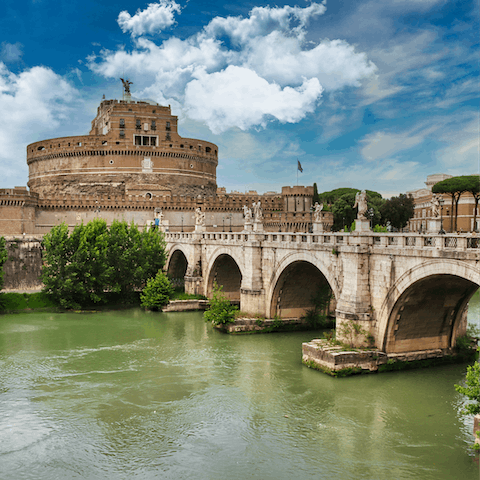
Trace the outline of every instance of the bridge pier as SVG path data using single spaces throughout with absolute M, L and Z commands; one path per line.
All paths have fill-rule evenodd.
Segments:
M 344 272 L 343 286 L 340 297 L 337 302 L 336 315 L 336 333 L 337 339 L 351 344 L 355 347 L 361 347 L 372 343 L 367 340 L 367 336 L 375 338 L 372 319 L 372 313 L 370 283 L 369 252 L 369 246 L 364 243 L 367 237 L 358 237 L 358 245 L 353 245 L 342 251 L 341 256 L 343 272 Z
M 262 264 L 262 251 L 261 242 L 256 239 L 247 242 L 244 248 L 244 263 L 245 267 L 243 273 L 240 294 L 240 306 L 241 310 L 249 314 L 259 314 L 265 316 L 266 312 L 265 304 L 266 304 L 265 292 L 263 287 Z M 251 237 L 255 237 L 253 234 Z

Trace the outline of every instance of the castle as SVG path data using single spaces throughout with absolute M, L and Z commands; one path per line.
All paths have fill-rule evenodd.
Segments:
M 243 205 L 251 206 L 255 202 L 261 202 L 265 231 L 291 231 L 306 232 L 311 229 L 313 187 L 283 187 L 281 193 L 272 192 L 260 195 L 253 191 L 242 194 L 237 192 L 229 193 L 223 188 L 217 188 L 216 169 L 218 162 L 218 146 L 206 141 L 181 137 L 178 132 L 178 123 L 170 108 L 150 101 L 132 100 L 128 86 L 124 81 L 125 92 L 121 100 L 102 100 L 88 135 L 54 138 L 36 142 L 27 146 L 27 162 L 29 170 L 28 186 L 0 190 L 0 235 L 45 234 L 54 226 L 64 222 L 71 228 L 81 222 L 85 223 L 97 217 L 104 218 L 109 225 L 115 219 L 134 223 L 140 226 L 149 225 L 160 212 L 165 226 L 170 231 L 192 231 L 195 227 L 195 210 L 199 208 L 205 215 L 205 227 L 211 231 L 240 231 L 244 228 Z M 325 211 L 322 215 L 325 230 L 329 230 L 333 222 L 331 213 Z

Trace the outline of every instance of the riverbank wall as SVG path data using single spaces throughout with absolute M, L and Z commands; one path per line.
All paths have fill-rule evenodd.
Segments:
M 42 268 L 42 250 L 41 243 L 43 239 L 42 235 L 5 236 L 8 257 L 3 267 L 4 273 L 4 282 L 3 291 L 19 291 L 17 290 L 31 291 L 40 290 L 43 285 L 40 277 Z

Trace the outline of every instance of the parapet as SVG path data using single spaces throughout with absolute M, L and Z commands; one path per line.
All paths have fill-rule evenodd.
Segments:
M 313 186 L 294 186 L 288 187 L 290 186 L 285 186 L 283 187 L 282 188 L 282 195 L 285 196 L 313 196 Z

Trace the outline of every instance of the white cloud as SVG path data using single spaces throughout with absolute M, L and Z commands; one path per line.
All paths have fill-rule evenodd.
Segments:
M 253 71 L 242 67 L 229 66 L 225 71 L 208 74 L 203 70 L 197 71 L 194 75 L 195 79 L 188 83 L 185 94 L 185 106 L 188 116 L 196 120 L 204 121 L 209 127 L 213 133 L 220 133 L 235 126 L 243 130 L 247 129 L 254 125 L 266 126 L 269 117 L 273 117 L 283 123 L 295 123 L 302 119 L 307 113 L 314 110 L 316 102 L 321 96 L 322 88 L 316 78 L 305 80 L 301 86 L 297 88 L 286 87 L 282 89 L 277 84 L 269 83 Z
M 181 14 L 181 7 L 173 0 L 160 0 L 159 3 L 153 3 L 148 5 L 147 9 L 143 10 L 138 9 L 136 13 L 133 17 L 126 11 L 122 11 L 119 15 L 117 21 L 119 25 L 124 33 L 130 31 L 132 36 L 138 36 L 146 34 L 158 33 L 166 28 L 171 26 L 175 23 L 174 12 Z
M 88 64 L 92 70 L 106 77 L 116 78 L 123 72 L 134 82 L 134 95 L 181 106 L 183 113 L 194 119 L 204 121 L 215 133 L 234 127 L 245 129 L 255 126 L 265 127 L 271 117 L 283 122 L 297 122 L 314 110 L 324 89 L 333 91 L 349 86 L 359 86 L 361 81 L 374 73 L 376 67 L 369 61 L 364 53 L 356 52 L 353 46 L 342 40 L 323 40 L 316 44 L 304 42 L 309 21 L 326 11 L 324 3 L 313 3 L 307 7 L 254 7 L 247 17 L 216 17 L 200 32 L 185 39 L 173 37 L 159 44 L 140 36 L 135 39 L 135 49 L 130 53 L 120 50 L 116 52 L 102 51 L 99 57 L 91 57 Z M 135 29 L 136 35 L 146 29 Z
M 34 67 L 17 75 L 9 71 L 5 64 L 0 62 L 0 112 L 0 143 L 3 147 L 0 151 L 0 161 L 3 179 L 5 181 L 19 174 L 20 170 L 26 175 L 25 149 L 27 137 L 29 143 L 37 140 L 48 134 L 55 136 L 55 131 L 61 120 L 66 118 L 69 111 L 68 103 L 75 99 L 77 92 L 61 77 L 48 68 L 42 67 Z M 17 159 L 15 164 L 11 164 L 11 159 Z M 22 179 L 19 184 L 25 183 Z
M 6 63 L 14 63 L 19 61 L 23 55 L 23 46 L 21 43 L 17 42 L 13 44 L 6 42 L 2 42 L 0 46 L 0 60 Z
M 363 146 L 361 149 L 362 156 L 368 161 L 372 161 L 393 156 L 398 152 L 408 149 L 420 144 L 424 139 L 424 134 L 416 134 L 404 133 L 400 134 L 384 132 L 377 132 L 367 135 L 362 141 Z
M 251 11 L 248 18 L 236 17 L 216 17 L 204 28 L 205 36 L 214 38 L 226 36 L 230 38 L 231 42 L 237 45 L 241 45 L 250 44 L 252 40 L 258 37 L 263 37 L 273 32 L 278 31 L 296 35 L 303 38 L 305 28 L 309 20 L 313 17 L 324 14 L 326 10 L 325 2 L 321 4 L 313 3 L 306 8 L 285 6 L 281 8 L 275 7 L 254 7 Z

